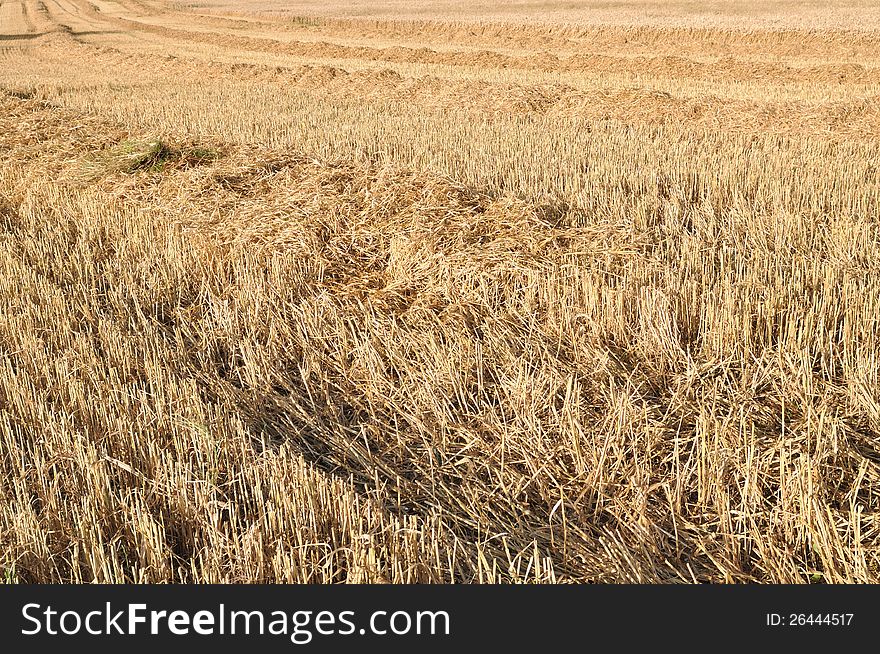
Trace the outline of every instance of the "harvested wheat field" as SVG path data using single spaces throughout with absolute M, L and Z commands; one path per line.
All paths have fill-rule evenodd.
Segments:
M 187 5 L 154 0 L 0 0 L 0 573 L 11 582 L 486 582 L 835 583 L 880 581 L 880 11 L 868 0 L 785 2 L 561 2 L 218 0 Z

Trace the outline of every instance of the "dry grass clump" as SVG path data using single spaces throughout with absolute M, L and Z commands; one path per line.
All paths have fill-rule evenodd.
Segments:
M 880 577 L 880 323 L 880 185 L 876 70 L 868 56 L 872 33 L 754 31 L 738 39 L 728 28 L 558 26 L 419 22 L 431 42 L 414 44 L 414 28 L 406 23 L 199 17 L 152 2 L 22 2 L 14 46 L 0 52 L 0 481 L 0 567 L 7 582 L 771 582 L 876 582 Z M 798 37 L 818 46 L 805 60 Z
M 126 140 L 96 153 L 85 161 L 82 166 L 84 176 L 88 179 L 98 178 L 108 173 L 132 173 L 142 170 L 159 173 L 163 172 L 170 166 L 177 168 L 201 165 L 217 158 L 220 154 L 212 148 L 196 145 L 180 148 L 174 148 L 159 140 Z

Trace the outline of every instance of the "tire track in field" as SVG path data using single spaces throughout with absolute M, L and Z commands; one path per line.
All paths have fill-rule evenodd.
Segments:
M 69 0 L 44 0 L 47 14 L 51 20 L 78 43 L 82 43 L 96 39 L 105 40 L 109 37 L 113 42 L 126 41 L 130 42 L 136 47 L 143 47 L 146 41 L 141 34 L 133 30 L 121 29 L 118 25 L 104 17 L 97 12 L 93 12 Z
M 22 2 L 19 0 L 4 0 L 0 5 L 0 45 L 7 45 L 7 41 L 20 40 L 15 37 L 26 37 L 34 32 L 33 26 L 29 21 Z
M 37 31 L 29 6 L 27 2 L 22 1 L 20 3 L 23 16 L 29 33 L 33 33 Z
M 53 29 L 53 25 L 49 17 L 42 0 L 22 0 L 23 11 L 29 24 L 34 32 L 45 33 Z
M 65 7 L 61 0 L 44 0 L 44 4 L 47 12 L 50 18 L 63 29 L 71 34 L 94 31 L 98 21 L 85 19 L 76 8 Z

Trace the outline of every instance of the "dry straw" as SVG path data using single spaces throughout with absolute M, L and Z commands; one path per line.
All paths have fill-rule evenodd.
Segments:
M 8 581 L 195 582 L 877 582 L 880 571 L 880 402 L 878 376 L 880 257 L 876 71 L 871 32 L 751 32 L 736 40 L 726 29 L 421 23 L 433 47 L 417 48 L 415 28 L 406 22 L 199 17 L 152 2 L 25 1 L 0 5 L 13 37 L 0 43 L 0 532 L 0 568 Z M 801 35 L 818 44 L 814 61 L 791 49 Z M 736 59 L 718 60 L 718 44 L 730 44 Z

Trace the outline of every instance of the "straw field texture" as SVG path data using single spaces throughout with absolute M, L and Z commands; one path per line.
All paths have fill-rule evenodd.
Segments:
M 0 573 L 7 582 L 531 583 L 630 582 L 839 583 L 880 581 L 880 16 L 874 2 L 623 2 L 300 2 L 221 0 L 189 5 L 150 0 L 0 0 Z

